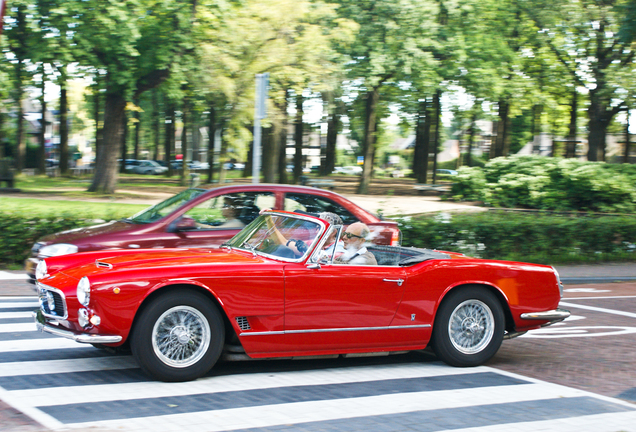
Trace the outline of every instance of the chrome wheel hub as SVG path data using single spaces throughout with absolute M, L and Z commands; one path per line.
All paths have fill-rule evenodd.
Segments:
M 207 320 L 201 312 L 194 308 L 187 306 L 176 306 L 163 313 L 155 323 L 152 333 L 152 344 L 155 355 L 165 364 L 172 367 L 183 368 L 193 365 L 201 359 L 207 351 L 211 340 L 211 331 Z
M 458 351 L 464 354 L 475 354 L 480 352 L 489 344 L 493 337 L 495 324 L 494 316 L 490 308 L 484 303 L 475 299 L 471 299 L 463 302 L 454 309 L 450 317 L 448 327 L 448 331 L 451 343 Z

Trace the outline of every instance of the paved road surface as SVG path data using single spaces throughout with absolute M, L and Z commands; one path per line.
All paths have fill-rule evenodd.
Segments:
M 268 361 L 220 364 L 205 378 L 189 383 L 164 383 L 148 381 L 129 355 L 117 355 L 34 331 L 29 312 L 38 305 L 34 297 L 0 297 L 0 400 L 21 411 L 49 429 L 175 431 L 187 430 L 319 431 L 327 430 L 374 431 L 412 430 L 416 431 L 469 430 L 474 432 L 555 430 L 562 431 L 636 431 L 636 406 L 627 402 L 489 367 L 461 369 L 446 366 L 425 352 L 378 358 L 290 361 Z M 12 420 L 16 430 L 36 430 L 39 425 L 7 408 L 0 412 L 1 429 L 8 430 Z M 517 341 L 508 341 L 504 344 L 511 346 Z

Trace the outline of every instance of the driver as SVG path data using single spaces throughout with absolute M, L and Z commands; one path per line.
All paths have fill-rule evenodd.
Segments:
M 225 219 L 224 223 L 218 226 L 218 228 L 242 228 L 246 225 L 237 218 L 238 212 L 237 204 L 238 204 L 237 200 L 233 197 L 229 196 L 225 196 L 222 211 L 222 215 Z
M 352 224 L 347 228 L 342 237 L 345 249 L 345 253 L 341 256 L 335 259 L 333 263 L 343 263 L 355 265 L 377 265 L 377 261 L 374 255 L 364 246 L 366 239 L 369 235 L 370 231 L 367 225 L 361 222 L 357 222 Z

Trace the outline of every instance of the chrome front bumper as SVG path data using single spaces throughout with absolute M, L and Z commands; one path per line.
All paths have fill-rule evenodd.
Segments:
M 520 318 L 526 320 L 543 320 L 550 322 L 544 325 L 548 325 L 565 320 L 567 318 L 570 316 L 570 311 L 563 309 L 557 309 L 555 310 L 540 312 L 524 313 L 520 315 Z
M 117 335 L 101 335 L 78 333 L 73 332 L 73 331 L 61 328 L 48 322 L 39 309 L 32 313 L 37 329 L 40 331 L 48 333 L 65 338 L 73 340 L 80 343 L 101 344 L 109 344 L 121 342 L 122 337 Z

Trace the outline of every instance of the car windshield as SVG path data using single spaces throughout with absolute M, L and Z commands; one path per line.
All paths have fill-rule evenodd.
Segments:
M 205 189 L 187 189 L 176 195 L 146 209 L 125 220 L 126 222 L 138 224 L 145 224 L 154 222 L 164 217 L 191 200 L 205 192 Z
M 301 260 L 312 250 L 315 244 L 319 239 L 324 228 L 323 224 L 317 220 L 308 217 L 273 213 L 266 213 L 261 215 L 225 244 L 230 247 L 247 250 L 255 254 L 263 254 L 284 259 Z

